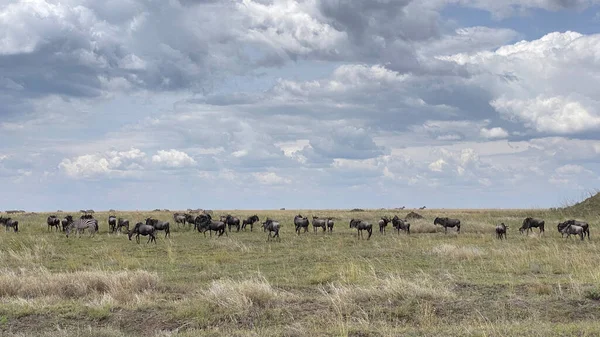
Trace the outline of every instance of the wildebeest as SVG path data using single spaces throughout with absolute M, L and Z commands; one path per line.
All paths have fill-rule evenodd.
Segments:
M 387 225 L 390 221 L 390 219 L 386 216 L 384 217 L 380 217 L 382 218 L 378 221 L 380 232 L 380 233 L 385 234 Z
M 98 220 L 91 218 L 93 219 L 78 219 L 73 221 L 69 223 L 66 229 L 66 237 L 68 238 L 71 231 L 75 230 L 79 237 L 81 237 L 81 235 L 87 228 L 92 238 L 98 230 Z
M 265 222 L 263 224 L 264 229 L 268 231 L 269 232 L 267 240 L 268 241 L 272 238 L 277 238 L 279 242 L 280 240 L 279 231 L 280 227 L 280 223 L 271 219 L 267 218 Z M 276 233 L 273 235 L 272 237 L 272 233 Z
M 460 233 L 460 225 L 461 223 L 459 219 L 453 219 L 445 217 L 443 218 L 436 217 L 434 221 L 434 225 L 438 224 L 444 227 L 445 234 L 447 234 L 447 228 L 449 227 L 454 228 L 452 227 L 457 227 L 457 233 Z
M 308 218 L 304 217 L 303 217 L 299 214 L 294 217 L 295 232 L 296 231 L 298 235 L 299 235 L 302 228 L 304 228 L 304 232 L 307 232 L 308 230 L 309 222 Z
M 14 220 L 10 217 L 4 218 L 0 216 L 0 224 L 4 225 L 7 232 L 10 229 L 8 228 L 12 228 L 14 232 L 18 232 L 18 221 L 16 220 Z
M 312 219 L 312 223 L 315 235 L 317 233 L 318 229 L 318 228 L 322 228 L 322 231 L 325 232 L 327 227 L 327 219 L 322 219 L 316 216 L 313 216 Z
M 410 233 L 410 224 L 407 220 L 401 219 L 396 215 L 392 218 L 391 222 L 399 235 L 400 231 L 401 230 L 405 230 L 409 235 Z
M 502 223 L 500 225 L 496 226 L 495 230 L 496 234 L 496 238 L 502 240 L 504 236 L 504 239 L 507 239 L 507 229 L 510 227 Z
M 68 215 L 63 219 L 62 218 L 61 223 L 63 232 L 66 232 L 66 230 L 68 226 L 72 221 L 73 223 L 73 219 L 72 215 Z
M 540 235 L 541 234 L 545 232 L 545 221 L 540 219 L 528 217 L 523 220 L 522 226 L 518 229 L 520 233 L 526 232 L 524 233 L 529 234 L 529 231 L 533 231 L 532 227 L 533 228 L 539 228 Z
M 327 225 L 329 233 L 332 233 L 334 225 L 334 222 L 332 218 L 327 218 Z
M 560 223 L 557 227 L 562 237 L 562 235 L 567 234 L 567 238 L 571 235 L 579 235 L 581 240 L 584 240 L 584 228 L 581 226 L 575 225 L 574 222 L 565 222 L 564 223 Z
M 147 243 L 150 243 L 152 240 L 156 244 L 155 228 L 153 226 L 144 224 L 141 222 L 137 222 L 133 230 L 129 231 L 128 232 L 128 237 L 130 241 L 133 234 L 136 234 L 136 241 L 139 245 L 140 241 L 140 235 L 147 236 L 149 236 Z
M 211 216 L 208 214 L 201 214 L 196 217 L 195 222 L 195 226 L 199 232 L 203 232 L 205 237 L 205 234 L 207 230 L 212 238 L 212 231 L 215 231 L 220 237 L 224 233 L 227 235 L 225 223 L 220 221 L 213 221 Z
M 117 219 L 114 215 L 110 215 L 108 218 L 109 233 L 110 231 L 111 233 L 116 231 Z
M 255 222 L 259 222 L 260 221 L 258 216 L 257 215 L 253 215 L 242 221 L 242 226 L 240 227 L 244 230 L 245 230 L 247 225 L 250 225 L 250 230 L 252 233 L 253 226 Z
M 47 219 L 47 228 L 49 232 L 52 228 L 54 226 L 57 232 L 59 230 L 61 221 L 54 215 L 50 215 Z
M 129 229 L 129 220 L 121 218 L 118 218 L 117 222 L 116 231 L 117 231 L 121 232 L 123 227 L 125 228 L 128 233 Z
M 80 219 L 92 219 L 94 218 L 92 214 L 89 214 L 87 213 L 82 215 L 81 214 Z
M 227 225 L 229 232 L 231 232 L 231 228 L 232 226 L 237 228 L 237 232 L 239 232 L 240 228 L 240 222 L 239 218 L 233 216 L 229 214 L 228 214 L 224 217 L 222 217 L 221 221 L 222 221 Z
M 418 209 L 422 210 L 426 209 L 426 206 L 423 206 Z
M 195 230 L 196 225 L 195 224 L 195 219 L 196 217 L 191 214 L 187 213 L 186 215 L 185 213 L 185 220 L 189 226 L 190 225 L 193 224 Z
M 564 233 L 565 234 L 567 234 L 562 232 L 562 229 L 566 228 L 568 225 L 572 225 L 581 227 L 583 230 L 583 235 L 585 238 L 586 234 L 589 240 L 590 238 L 589 224 L 587 222 L 571 219 L 561 223 L 559 223 L 557 227 L 562 237 Z
M 164 230 L 165 234 L 165 239 L 167 236 L 170 237 L 170 224 L 169 222 L 165 222 L 157 219 L 151 218 L 147 218 L 146 221 L 146 225 L 149 225 L 154 227 L 156 231 Z
M 186 221 L 186 216 L 185 214 L 175 213 L 173 214 L 174 222 L 179 225 L 183 224 L 185 227 Z
M 372 225 L 369 223 L 365 221 L 358 219 L 351 219 L 350 222 L 350 228 L 356 228 L 357 230 L 357 236 L 359 239 L 364 237 L 362 231 L 365 230 L 368 232 L 368 236 L 367 240 L 369 240 L 372 234 Z

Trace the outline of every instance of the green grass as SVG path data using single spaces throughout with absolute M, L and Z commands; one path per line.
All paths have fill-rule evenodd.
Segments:
M 99 235 L 66 238 L 64 234 L 47 231 L 45 221 L 48 214 L 22 214 L 13 216 L 20 221 L 20 233 L 0 231 L 0 334 L 23 336 L 122 336 L 141 335 L 172 336 L 398 336 L 592 336 L 600 334 L 600 270 L 600 247 L 595 240 L 594 229 L 599 217 L 590 212 L 585 219 L 591 223 L 592 240 L 562 239 L 555 226 L 568 216 L 562 210 L 418 210 L 426 219 L 411 221 L 411 235 L 395 233 L 390 225 L 383 236 L 376 227 L 371 240 L 357 240 L 356 231 L 348 228 L 349 218 L 359 218 L 376 223 L 380 216 L 397 214 L 402 217 L 410 211 L 368 210 L 364 212 L 302 210 L 303 215 L 333 216 L 336 222 L 333 234 L 310 231 L 299 236 L 294 233 L 293 217 L 298 211 L 283 211 L 230 211 L 241 218 L 257 213 L 262 220 L 267 216 L 280 220 L 283 225 L 280 242 L 266 242 L 267 234 L 260 229 L 211 238 L 173 224 L 172 237 L 167 238 L 159 231 L 158 244 L 137 244 L 122 234 L 107 234 L 107 213 L 96 213 L 101 231 Z M 517 230 L 525 216 L 543 217 L 547 223 L 545 237 L 520 235 Z M 432 222 L 439 215 L 461 218 L 461 235 L 450 229 L 447 235 Z M 151 215 L 172 222 L 171 212 L 119 212 L 133 223 Z M 510 226 L 506 242 L 494 239 L 494 227 L 502 221 Z M 215 210 L 215 216 L 226 213 Z

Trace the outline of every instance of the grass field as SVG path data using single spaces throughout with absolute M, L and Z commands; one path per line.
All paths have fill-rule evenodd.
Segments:
M 257 213 L 262 220 L 267 216 L 280 220 L 283 225 L 280 242 L 266 242 L 267 234 L 260 229 L 213 238 L 174 225 L 170 240 L 160 233 L 156 244 L 137 244 L 121 234 L 107 235 L 107 213 L 95 213 L 100 222 L 100 235 L 66 238 L 63 233 L 47 232 L 45 221 L 48 214 L 15 215 L 21 224 L 19 233 L 0 231 L 0 335 L 21 336 L 341 336 L 600 336 L 600 246 L 595 237 L 599 216 L 578 217 L 590 223 L 592 240 L 562 239 L 556 228 L 558 221 L 572 216 L 558 211 L 532 210 L 422 210 L 423 220 L 412 220 L 411 235 L 396 234 L 390 224 L 384 236 L 375 230 L 371 240 L 357 240 L 355 231 L 348 228 L 349 218 L 359 218 L 374 222 L 382 215 L 405 215 L 410 211 L 370 210 L 364 212 L 302 210 L 303 215 L 333 216 L 336 222 L 333 234 L 309 232 L 298 236 L 294 233 L 293 217 L 299 211 L 227 211 L 241 218 Z M 525 216 L 543 217 L 546 221 L 546 235 L 520 235 L 517 230 Z M 460 236 L 450 229 L 448 235 L 432 224 L 436 216 L 460 217 L 462 225 Z M 134 223 L 150 215 L 172 223 L 172 213 L 150 212 L 117 212 Z M 495 240 L 494 227 L 502 221 L 510 226 L 507 241 Z M 215 210 L 215 217 L 227 212 Z

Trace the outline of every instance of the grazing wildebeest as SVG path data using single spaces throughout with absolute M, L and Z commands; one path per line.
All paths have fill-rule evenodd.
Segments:
M 194 224 L 194 229 L 196 229 L 195 220 L 196 217 L 191 214 L 185 214 L 186 221 L 188 225 Z
M 495 230 L 496 234 L 496 238 L 502 240 L 504 236 L 504 239 L 507 239 L 507 229 L 509 229 L 509 226 L 508 226 L 503 223 L 499 224 L 501 225 L 496 226 Z
M 522 226 L 518 229 L 520 233 L 526 232 L 526 234 L 529 234 L 529 231 L 533 231 L 532 227 L 533 228 L 539 228 L 540 235 L 541 234 L 545 232 L 545 221 L 540 219 L 528 217 L 523 220 Z
M 587 222 L 571 219 L 557 225 L 559 232 L 561 232 L 561 236 L 563 236 L 562 229 L 568 226 L 569 225 L 573 225 L 577 226 L 582 227 L 584 238 L 587 234 L 588 239 L 590 239 L 590 236 L 589 225 Z
M 121 218 L 118 218 L 116 229 L 116 231 L 117 231 L 121 232 L 123 227 L 125 227 L 125 228 L 128 233 L 129 229 L 129 220 Z
M 160 220 L 152 218 L 147 218 L 146 221 L 146 225 L 149 225 L 154 227 L 156 231 L 164 230 L 165 234 L 165 239 L 167 236 L 170 237 L 170 226 L 169 222 L 164 222 Z
M 47 219 L 48 232 L 49 231 L 53 228 L 51 227 L 55 227 L 56 231 L 58 231 L 60 226 L 60 219 L 59 219 L 54 215 L 50 215 Z
M 133 230 L 129 231 L 128 232 L 128 237 L 130 241 L 133 234 L 136 234 L 136 241 L 139 245 L 140 241 L 140 235 L 146 236 L 150 236 L 147 242 L 147 244 L 151 242 L 152 240 L 156 244 L 155 228 L 152 226 L 144 224 L 141 222 L 137 222 Z
M 318 229 L 318 228 L 322 228 L 322 231 L 325 232 L 327 227 L 327 219 L 322 219 L 316 216 L 313 216 L 312 223 L 315 235 L 317 233 Z
M 359 239 L 364 237 L 362 231 L 365 230 L 368 232 L 368 236 L 367 240 L 369 240 L 372 234 L 372 225 L 369 223 L 365 221 L 358 219 L 351 219 L 350 222 L 350 228 L 356 228 L 357 230 L 357 236 Z
M 398 234 L 400 233 L 400 230 L 405 230 L 409 235 L 410 233 L 410 224 L 407 220 L 401 219 L 396 215 L 391 219 L 394 228 L 396 229 Z
M 226 231 L 226 226 L 224 222 L 218 221 L 213 221 L 211 216 L 208 214 L 201 214 L 195 218 L 195 226 L 199 232 L 203 232 L 206 237 L 206 231 L 209 231 L 210 236 L 212 237 L 212 231 L 215 231 L 220 238 L 223 234 L 228 235 Z
M 78 219 L 70 222 L 66 229 L 66 237 L 68 238 L 71 231 L 75 230 L 79 237 L 81 237 L 81 235 L 87 228 L 92 238 L 98 230 L 98 224 L 97 220 L 92 218 L 93 219 Z
M 332 233 L 334 225 L 334 222 L 332 218 L 327 218 L 327 225 L 329 233 Z
M 245 230 L 247 225 L 250 225 L 250 229 L 252 233 L 254 223 L 260 221 L 258 216 L 256 215 L 254 215 L 242 221 L 242 226 L 240 227 L 244 230 Z
M 277 238 L 279 242 L 280 240 L 279 231 L 280 227 L 280 223 L 271 219 L 267 218 L 265 222 L 263 224 L 264 229 L 269 232 L 269 234 L 267 240 L 268 241 L 272 238 Z M 272 237 L 272 233 L 276 233 L 273 235 Z
M 237 232 L 239 232 L 240 228 L 240 222 L 239 218 L 232 216 L 229 214 L 224 217 L 222 217 L 221 221 L 225 223 L 228 227 L 229 232 L 231 232 L 231 227 L 233 226 L 237 228 Z
M 5 218 L 4 218 L 0 216 L 0 224 L 4 225 L 7 232 L 9 230 L 9 228 L 13 228 L 14 233 L 15 232 L 18 232 L 18 222 L 17 220 L 13 220 L 11 217 Z
M 68 215 L 63 219 L 61 221 L 63 233 L 64 231 L 65 233 L 68 226 L 72 221 L 73 223 L 73 219 L 72 215 Z
M 116 231 L 117 219 L 114 215 L 110 215 L 108 218 L 109 233 L 110 232 L 112 233 Z
M 436 217 L 434 221 L 434 225 L 438 224 L 444 227 L 445 234 L 447 234 L 447 228 L 449 227 L 454 228 L 452 227 L 457 227 L 457 233 L 460 233 L 460 225 L 461 223 L 459 219 L 453 219 L 445 217 L 443 218 Z
M 295 232 L 296 231 L 298 235 L 299 235 L 302 228 L 304 228 L 304 232 L 307 232 L 308 230 L 309 222 L 308 218 L 304 217 L 303 217 L 299 214 L 294 217 Z
M 378 221 L 380 232 L 380 233 L 385 234 L 386 230 L 386 228 L 388 224 L 391 220 L 386 216 L 384 217 L 380 217 L 382 218 Z
M 179 225 L 183 224 L 185 227 L 186 221 L 186 216 L 185 214 L 175 213 L 173 214 L 174 222 Z
M 418 209 L 422 210 L 426 209 L 426 206 L 423 206 Z
M 575 225 L 574 222 L 566 222 L 562 223 L 559 223 L 557 227 L 562 236 L 567 233 L 567 238 L 571 235 L 579 235 L 581 240 L 584 240 L 585 233 L 584 232 L 584 228 L 581 226 Z

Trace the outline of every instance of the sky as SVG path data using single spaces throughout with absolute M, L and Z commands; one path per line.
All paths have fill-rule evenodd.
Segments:
M 0 208 L 40 211 L 92 209 L 145 210 L 158 208 L 263 209 L 394 208 L 524 208 L 559 207 L 578 200 L 600 187 L 600 0 L 106 0 L 0 0 L 0 187 Z

